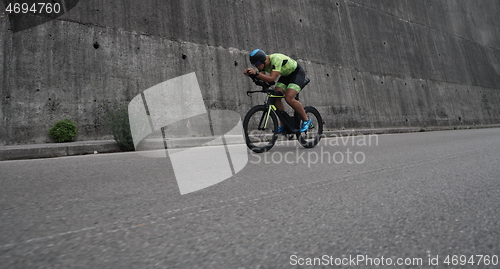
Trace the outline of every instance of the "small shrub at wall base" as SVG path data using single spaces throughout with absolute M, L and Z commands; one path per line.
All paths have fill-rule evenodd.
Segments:
M 113 108 L 108 105 L 106 105 L 104 109 L 105 113 L 104 118 L 104 122 L 111 131 L 114 139 L 117 143 L 121 150 L 128 151 L 134 151 L 134 147 L 133 140 L 130 128 L 129 118 L 128 115 L 128 111 L 126 107 L 117 108 Z
M 55 123 L 50 129 L 49 132 L 49 136 L 57 142 L 59 143 L 68 142 L 74 141 L 78 134 L 78 129 L 75 123 L 73 122 L 69 119 L 65 119 Z

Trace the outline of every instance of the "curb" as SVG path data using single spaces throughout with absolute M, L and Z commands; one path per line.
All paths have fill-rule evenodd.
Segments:
M 461 126 L 440 126 L 418 127 L 407 127 L 383 128 L 361 129 L 346 129 L 334 131 L 329 130 L 323 132 L 326 137 L 345 136 L 353 135 L 388 134 L 407 133 L 422 132 L 445 131 L 457 130 L 478 129 L 496 128 L 500 128 L 500 124 L 494 124 L 490 125 L 483 125 Z
M 6 146 L 0 147 L 0 161 L 15 160 L 19 160 L 60 157 L 101 153 L 108 153 L 121 152 L 115 140 L 99 140 L 97 141 L 82 141 L 66 143 L 54 143 L 40 144 L 22 145 Z M 325 138 L 332 137 L 359 135 L 408 133 L 434 131 L 459 130 L 470 129 L 500 128 L 500 123 L 493 125 L 469 126 L 448 126 L 418 127 L 386 128 L 360 129 L 328 130 L 324 131 Z M 215 145 L 212 143 L 207 143 L 207 137 L 202 138 L 168 139 L 166 145 L 170 148 L 181 148 L 205 145 Z M 234 144 L 227 140 L 228 144 Z
M 0 161 L 11 160 L 38 159 L 41 158 L 49 158 L 70 156 L 100 153 L 109 153 L 121 151 L 117 143 L 113 140 L 102 140 L 100 141 L 82 141 L 66 143 L 54 143 L 40 144 L 22 145 L 6 146 L 0 148 Z

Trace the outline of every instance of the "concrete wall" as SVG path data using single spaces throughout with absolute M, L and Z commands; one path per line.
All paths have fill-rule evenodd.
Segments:
M 316 106 L 324 116 L 328 129 L 368 127 L 484 125 L 500 123 L 500 17 L 500 2 L 491 0 L 476 1 L 460 0 L 379 0 L 280 0 L 270 1 L 214 0 L 210 1 L 192 0 L 175 1 L 155 0 L 83 0 L 71 1 L 73 8 L 63 15 L 35 27 L 20 28 L 18 19 L 1 14 L 0 44 L 1 88 L 2 144 L 50 142 L 47 131 L 55 121 L 68 117 L 74 120 L 80 127 L 79 140 L 102 139 L 111 137 L 102 122 L 104 104 L 126 104 L 140 92 L 163 81 L 192 72 L 196 72 L 206 106 L 210 108 L 235 110 L 243 116 L 250 107 L 261 102 L 262 98 L 248 98 L 244 91 L 255 88 L 249 79 L 242 75 L 242 70 L 249 66 L 248 53 L 255 48 L 262 48 L 268 53 L 281 52 L 298 59 L 312 80 L 301 96 L 302 103 Z

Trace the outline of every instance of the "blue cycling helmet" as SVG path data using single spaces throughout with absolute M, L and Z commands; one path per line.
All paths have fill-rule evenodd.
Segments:
M 252 65 L 257 66 L 258 66 L 265 62 L 267 56 L 265 52 L 263 50 L 259 49 L 254 49 L 250 54 L 250 61 Z

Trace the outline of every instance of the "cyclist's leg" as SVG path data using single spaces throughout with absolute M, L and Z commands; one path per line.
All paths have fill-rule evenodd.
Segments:
M 295 97 L 300 91 L 300 86 L 297 85 L 293 83 L 292 83 L 288 85 L 288 88 L 285 93 L 285 99 L 288 104 L 300 115 L 303 121 L 307 121 L 309 119 L 308 118 L 305 111 L 303 106 L 300 102 L 300 101 L 296 100 Z
M 282 84 L 283 83 L 278 82 L 275 87 L 274 89 L 283 93 L 284 94 L 286 89 L 286 85 Z M 276 106 L 279 111 L 283 111 L 284 110 L 284 106 L 282 102 L 282 98 L 277 98 L 276 101 Z
M 282 98 L 277 98 L 275 103 L 276 107 L 279 111 L 284 111 L 284 105 L 282 101 Z M 278 82 L 275 87 L 274 89 L 283 93 L 284 94 L 286 87 L 285 85 L 279 82 Z M 283 130 L 284 123 L 281 121 L 281 117 L 280 119 L 280 129 Z
M 301 90 L 304 85 L 305 77 L 305 70 L 299 65 L 297 65 L 297 69 L 293 72 L 287 77 L 280 77 L 280 80 L 283 79 L 287 81 L 287 88 L 285 94 L 285 99 L 288 104 L 300 115 L 303 121 L 308 121 L 306 113 L 303 106 L 299 101 L 295 99 L 296 96 Z

